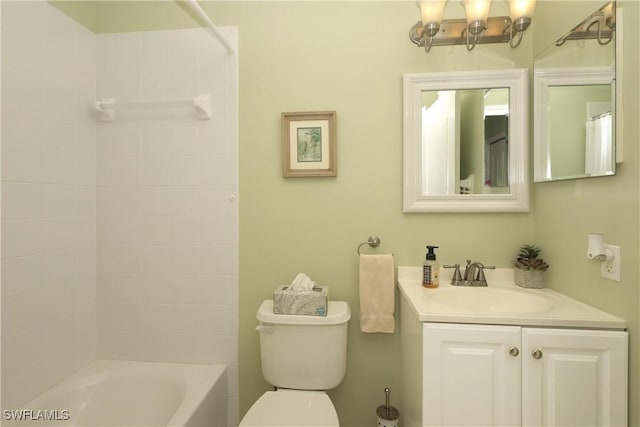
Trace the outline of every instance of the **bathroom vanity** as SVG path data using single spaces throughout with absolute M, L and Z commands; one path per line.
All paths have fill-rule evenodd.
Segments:
M 443 270 L 439 288 L 428 289 L 421 286 L 421 267 L 398 267 L 398 281 L 401 297 L 400 310 L 402 357 L 402 405 L 400 409 L 404 426 L 529 426 L 560 425 L 619 426 L 627 424 L 627 368 L 628 340 L 625 321 L 548 289 L 522 289 L 513 284 L 513 272 L 510 268 L 486 271 L 488 287 L 456 287 L 449 285 L 451 270 Z

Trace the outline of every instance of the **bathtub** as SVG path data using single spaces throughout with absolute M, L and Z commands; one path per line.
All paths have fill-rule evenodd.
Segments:
M 204 426 L 227 427 L 227 386 L 226 367 L 222 365 L 199 365 L 167 363 L 97 360 L 17 410 L 3 409 L 3 425 L 22 426 L 131 426 Z

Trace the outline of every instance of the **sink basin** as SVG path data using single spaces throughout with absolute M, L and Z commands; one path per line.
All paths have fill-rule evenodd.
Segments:
M 454 271 L 450 269 L 440 269 L 440 288 L 428 289 L 422 286 L 422 267 L 400 267 L 398 269 L 398 284 L 402 297 L 401 301 L 409 310 L 401 310 L 401 315 L 415 316 L 419 322 L 435 322 L 548 327 L 564 327 L 618 329 L 625 329 L 627 324 L 624 320 L 546 288 L 538 289 L 527 289 L 516 286 L 513 280 L 513 270 L 506 268 L 485 271 L 488 287 L 461 287 L 449 285 Z
M 424 302 L 426 306 L 439 311 L 445 308 L 453 312 L 497 314 L 513 313 L 526 314 L 548 312 L 554 307 L 553 301 L 547 297 L 517 290 L 493 288 L 489 287 L 447 287 L 438 289 L 424 296 Z

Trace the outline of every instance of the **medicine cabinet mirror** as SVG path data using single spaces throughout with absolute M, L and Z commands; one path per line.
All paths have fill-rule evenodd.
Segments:
M 593 13 L 534 59 L 534 181 L 539 182 L 614 175 L 616 166 L 616 25 L 611 28 L 606 24 L 607 7 L 612 7 L 609 3 Z
M 525 68 L 487 71 L 404 74 L 403 79 L 404 180 L 403 187 L 403 212 L 523 212 L 529 210 L 528 147 L 528 72 Z

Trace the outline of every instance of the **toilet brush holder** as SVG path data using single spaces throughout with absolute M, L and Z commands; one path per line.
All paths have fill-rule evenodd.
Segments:
M 385 387 L 385 404 L 378 407 L 376 411 L 377 416 L 378 420 L 378 427 L 398 427 L 398 422 L 400 414 L 397 409 L 390 405 L 390 389 Z

